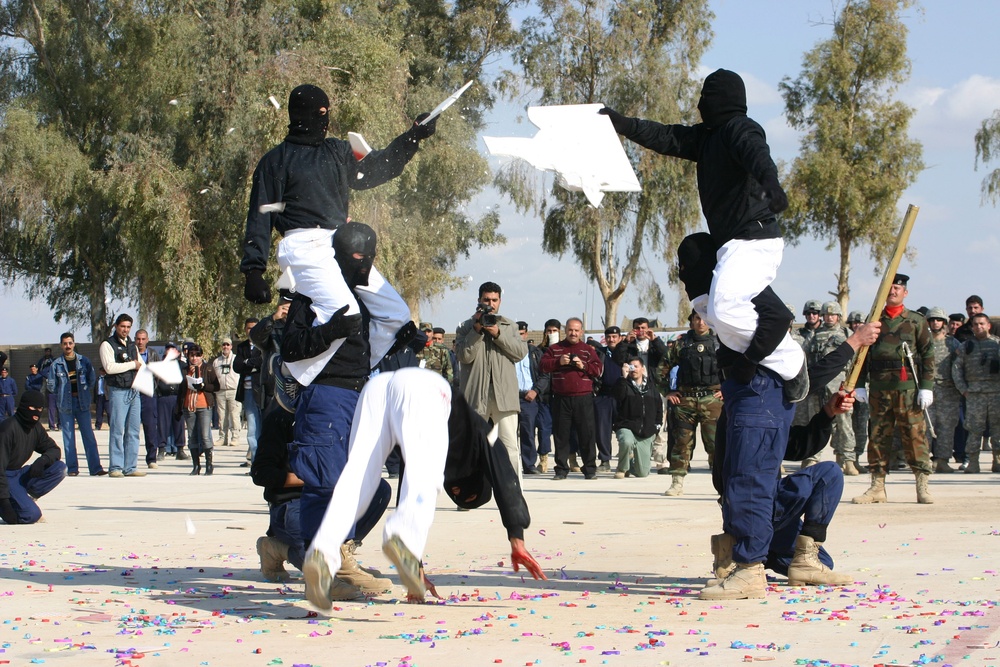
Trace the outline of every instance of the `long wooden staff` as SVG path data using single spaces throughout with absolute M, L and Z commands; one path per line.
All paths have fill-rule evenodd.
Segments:
M 906 211 L 893 254 L 882 280 L 866 323 L 879 318 L 900 263 L 920 207 L 911 204 Z M 869 348 L 863 346 L 857 353 L 849 376 L 844 383 L 843 387 L 845 391 L 849 392 L 854 390 Z

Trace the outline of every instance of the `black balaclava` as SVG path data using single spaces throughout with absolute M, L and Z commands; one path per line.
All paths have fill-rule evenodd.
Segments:
M 678 277 L 684 284 L 689 300 L 708 293 L 710 289 L 713 273 L 717 260 L 716 255 L 717 251 L 715 243 L 709 233 L 702 232 L 689 235 L 682 240 L 678 247 Z
M 336 257 L 346 283 L 350 287 L 367 286 L 376 253 L 377 236 L 374 230 L 366 224 L 357 222 L 350 222 L 339 227 L 336 231 L 333 238 L 333 245 Z M 353 255 L 360 252 L 364 257 L 356 259 Z
M 705 125 L 710 129 L 721 127 L 730 119 L 736 116 L 745 116 L 747 112 L 745 85 L 740 76 L 734 72 L 723 69 L 719 69 L 707 76 L 704 82 L 698 107 Z
M 326 137 L 329 119 L 329 98 L 323 90 L 316 86 L 308 84 L 297 86 L 289 95 L 288 110 L 290 122 L 288 126 L 289 130 L 285 140 L 292 143 L 307 145 L 320 145 Z
M 39 423 L 42 409 L 45 407 L 45 398 L 41 392 L 34 390 L 28 390 L 22 394 L 16 413 L 16 417 L 19 423 L 26 429 L 30 429 Z

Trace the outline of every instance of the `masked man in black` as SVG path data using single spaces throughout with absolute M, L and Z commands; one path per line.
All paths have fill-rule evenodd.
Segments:
M 45 399 L 41 392 L 30 390 L 23 394 L 15 414 L 0 424 L 0 469 L 4 474 L 0 475 L 0 516 L 6 524 L 32 524 L 41 520 L 42 514 L 35 500 L 52 491 L 67 475 L 67 466 L 61 459 L 61 450 L 49 436 L 39 421 L 45 405 Z M 34 452 L 41 455 L 30 464 L 26 465 Z

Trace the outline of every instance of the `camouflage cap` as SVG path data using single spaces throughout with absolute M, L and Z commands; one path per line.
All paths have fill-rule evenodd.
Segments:
M 847 319 L 848 324 L 856 323 L 860 323 L 864 321 L 864 315 L 859 311 L 851 311 Z
M 928 310 L 925 316 L 926 320 L 937 319 L 944 321 L 948 321 L 948 316 L 942 308 L 938 307 L 933 307 Z
M 842 316 L 842 311 L 838 302 L 834 301 L 829 301 L 822 304 L 821 310 L 821 314 L 826 315 L 833 314 Z
M 420 322 L 419 326 L 419 330 L 422 331 L 432 331 L 433 327 L 432 323 L 428 322 Z
M 803 315 L 807 314 L 811 312 L 820 313 L 822 308 L 820 300 L 807 300 L 804 305 L 802 313 Z

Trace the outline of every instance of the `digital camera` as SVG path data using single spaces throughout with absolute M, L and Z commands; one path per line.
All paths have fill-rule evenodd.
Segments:
M 481 313 L 480 322 L 481 326 L 486 327 L 496 326 L 498 323 L 498 317 L 494 312 L 493 307 L 485 304 L 477 304 L 475 311 Z

